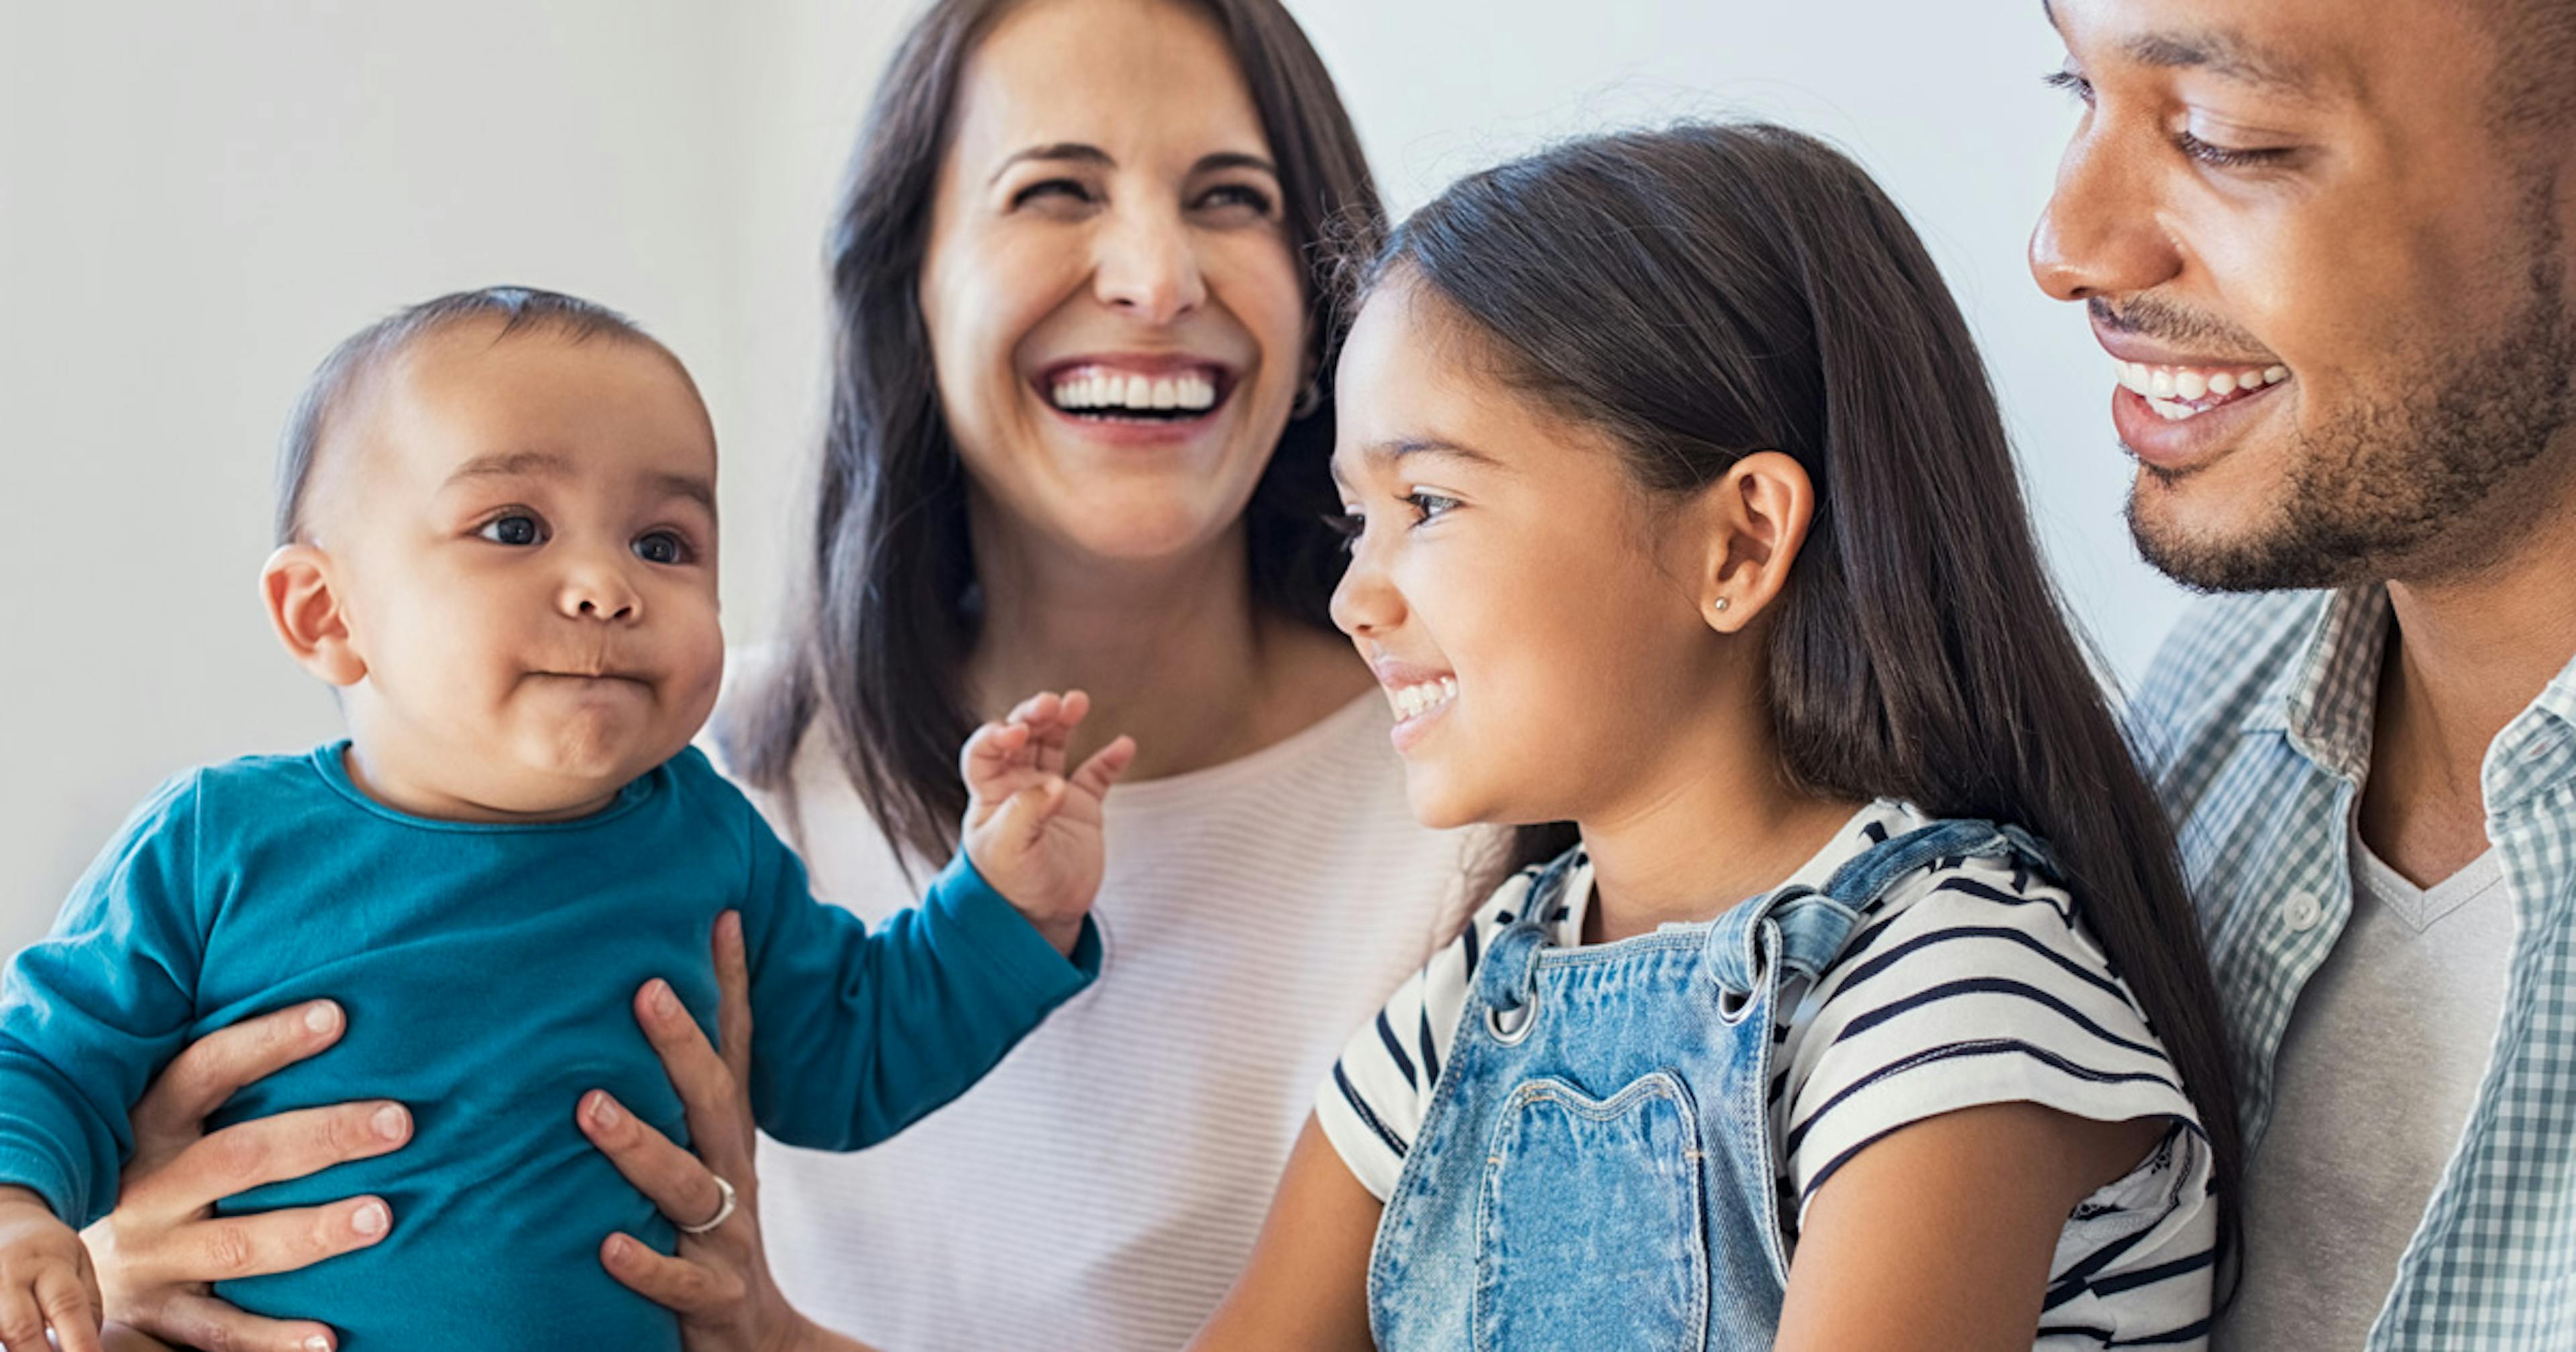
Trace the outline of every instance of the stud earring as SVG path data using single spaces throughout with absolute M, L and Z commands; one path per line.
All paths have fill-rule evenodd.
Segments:
M 1709 608 L 1714 612 L 1721 613 L 1727 610 L 1730 604 L 1729 598 L 1719 597 L 1712 601 Z

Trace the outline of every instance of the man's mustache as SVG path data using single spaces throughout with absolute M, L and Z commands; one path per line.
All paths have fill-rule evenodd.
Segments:
M 2236 325 L 2142 292 L 2115 302 L 2099 295 L 2087 299 L 2087 310 L 2097 326 L 2107 331 L 2135 335 L 2173 348 L 2234 355 L 2268 352 L 2269 347 Z

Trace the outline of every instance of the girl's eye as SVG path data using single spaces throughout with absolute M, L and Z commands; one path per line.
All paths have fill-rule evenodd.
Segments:
M 2043 77 L 2043 83 L 2049 87 L 2068 93 L 2087 106 L 2091 106 L 2095 100 L 2095 91 L 2090 81 L 2070 70 L 2061 69 Z
M 1417 490 L 1405 495 L 1404 500 L 1419 513 L 1417 524 L 1425 523 L 1444 515 L 1459 505 L 1457 499 L 1433 493 Z
M 670 531 L 656 531 L 638 538 L 632 546 L 633 552 L 640 558 L 650 563 L 665 565 L 676 565 L 687 561 L 690 555 L 686 542 Z
M 1259 188 L 1248 184 L 1228 184 L 1212 188 L 1198 199 L 1201 207 L 1243 207 L 1260 216 L 1267 217 L 1273 209 L 1273 198 Z
M 514 513 L 499 517 L 485 524 L 477 533 L 479 537 L 505 546 L 526 547 L 541 543 L 543 539 L 543 527 L 534 517 L 520 513 Z
M 1325 514 L 1322 518 L 1323 525 L 1340 539 L 1339 551 L 1348 554 L 1354 550 L 1365 529 L 1365 518 L 1357 511 L 1346 507 L 1342 512 Z
M 2188 131 L 2176 133 L 2176 146 L 2189 158 L 2214 168 L 2225 169 L 2251 168 L 2277 163 L 2291 154 L 2290 150 L 2277 148 L 2242 149 L 2219 146 L 2201 139 Z

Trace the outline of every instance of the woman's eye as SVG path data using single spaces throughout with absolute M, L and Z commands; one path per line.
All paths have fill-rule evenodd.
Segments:
M 1073 179 L 1051 179 L 1032 184 L 1018 191 L 1012 198 L 1012 205 L 1017 208 L 1042 199 L 1054 199 L 1073 204 L 1089 204 L 1093 199 L 1093 195 L 1087 186 Z
M 1246 184 L 1229 184 L 1212 188 L 1200 197 L 1199 202 L 1202 207 L 1241 207 L 1266 218 L 1273 209 L 1273 197 L 1257 187 Z
M 672 532 L 656 531 L 638 538 L 632 546 L 634 553 L 646 562 L 663 565 L 675 565 L 685 562 L 691 556 L 686 542 Z
M 511 514 L 496 518 L 483 526 L 477 533 L 479 537 L 505 546 L 524 547 L 540 543 L 543 538 L 543 527 L 534 517 L 523 514 Z
M 1340 551 L 1346 554 L 1352 552 L 1365 530 L 1365 517 L 1356 510 L 1347 508 L 1341 512 L 1327 514 L 1322 517 L 1323 524 L 1340 539 Z
M 2061 69 L 2043 77 L 2043 83 L 2049 87 L 2068 93 L 2087 106 L 2095 102 L 2095 91 L 2090 81 L 2070 70 Z

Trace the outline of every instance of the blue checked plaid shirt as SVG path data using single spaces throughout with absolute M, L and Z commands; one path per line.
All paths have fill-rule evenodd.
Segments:
M 2171 637 L 2131 706 L 2131 736 L 2177 828 L 2184 865 L 2198 900 L 2241 1077 L 2241 1112 L 2249 1150 L 2258 1147 L 2271 1115 L 2274 1059 L 2300 993 L 2340 935 L 2353 907 L 2348 845 L 2373 735 L 2376 687 L 2391 617 L 2382 588 L 2333 593 L 2279 593 L 2218 599 L 2196 608 Z M 2491 744 L 2481 770 L 2488 829 L 2519 923 L 2494 1053 L 2457 1148 L 2433 1194 L 2367 1345 L 2374 1352 L 2561 1352 L 2576 1348 L 2576 663 L 2571 663 Z M 2458 1056 L 2486 1057 L 2484 1044 L 2457 1047 Z M 2247 1169 L 2260 1180 L 2259 1149 Z

